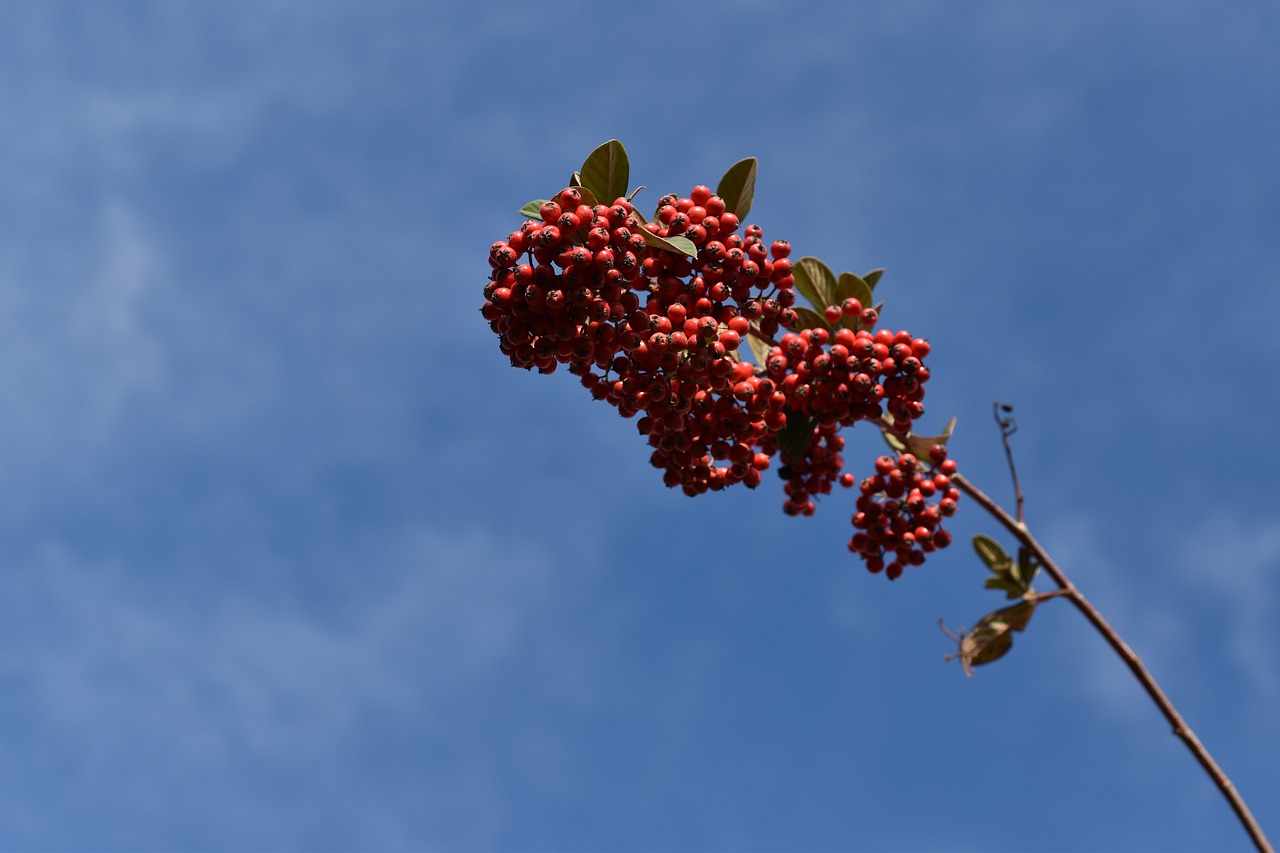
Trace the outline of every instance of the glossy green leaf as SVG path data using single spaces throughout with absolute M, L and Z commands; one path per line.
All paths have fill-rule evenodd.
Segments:
M 1010 577 L 1013 566 L 1013 560 L 995 540 L 982 534 L 978 534 L 973 537 L 975 551 L 991 571 L 1003 577 Z
M 697 259 L 697 249 L 695 245 L 690 239 L 680 236 L 665 238 L 659 236 L 642 227 L 639 231 L 648 246 L 688 256 Z
M 618 140 L 614 139 L 603 144 L 590 154 L 581 168 L 582 183 L 607 204 L 611 204 L 618 198 L 626 195 L 629 178 L 629 164 L 627 155 L 623 146 Z
M 787 422 L 778 435 L 778 440 L 783 460 L 795 462 L 804 458 L 813 437 L 815 419 L 795 412 L 788 408 L 784 408 Z
M 762 368 L 766 367 L 766 363 L 771 347 L 766 341 L 762 340 L 754 334 L 750 333 L 747 336 L 747 341 L 751 349 L 756 364 Z M 758 322 L 753 322 L 751 331 L 758 332 L 759 328 Z
M 569 186 L 574 187 L 582 187 L 583 183 L 581 173 L 575 170 L 571 175 L 569 182 Z
M 745 220 L 753 204 L 758 161 L 752 156 L 735 163 L 720 180 L 716 193 L 725 203 L 727 210 L 738 216 L 740 220 Z
M 865 274 L 862 278 L 871 290 L 875 289 L 877 283 L 884 272 L 884 268 L 877 268 Z
M 830 325 L 822 315 L 808 307 L 796 305 L 794 309 L 798 315 L 799 319 L 795 326 L 795 331 L 798 332 L 807 329 L 821 328 L 830 330 Z
M 538 199 L 530 202 L 520 209 L 520 214 L 530 219 L 541 221 L 541 206 L 549 201 L 546 199 Z
M 835 275 L 827 265 L 816 257 L 807 256 L 796 261 L 793 267 L 793 272 L 799 285 L 800 276 L 804 274 L 810 288 L 817 296 L 816 302 L 807 292 L 805 294 L 819 311 L 837 302 L 837 280 Z

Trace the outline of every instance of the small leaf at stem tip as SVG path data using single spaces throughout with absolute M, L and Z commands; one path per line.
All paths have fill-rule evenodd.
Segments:
M 870 289 L 874 291 L 877 283 L 884 272 L 884 268 L 878 268 L 869 272 L 862 277 Z
M 659 236 L 642 227 L 639 231 L 648 246 L 685 255 L 697 259 L 697 250 L 695 244 L 688 238 L 680 236 L 665 238 Z
M 574 187 L 579 187 L 583 186 L 581 172 L 575 171 L 570 174 L 569 186 Z
M 804 306 L 795 306 L 795 310 L 799 319 L 795 326 L 796 332 L 808 329 L 821 328 L 830 330 L 831 326 L 826 320 L 824 316 L 813 310 Z
M 607 204 L 612 204 L 618 197 L 625 197 L 629 178 L 629 164 L 627 155 L 623 146 L 618 140 L 614 139 L 599 146 L 588 157 L 581 168 L 582 182 Z
M 815 419 L 795 412 L 788 408 L 783 408 L 787 418 L 785 426 L 779 431 L 778 438 L 779 447 L 784 461 L 796 462 L 803 459 L 813 437 Z
M 735 214 L 741 220 L 745 220 L 753 204 L 758 161 L 753 156 L 739 161 L 728 169 L 719 182 L 716 193 L 725 203 L 727 210 Z
M 537 199 L 528 203 L 519 210 L 520 214 L 530 219 L 541 221 L 541 206 L 549 201 L 545 199 Z
M 816 257 L 807 256 L 798 260 L 793 267 L 793 274 L 796 278 L 798 288 L 801 271 L 807 278 L 812 290 L 817 294 L 817 300 L 812 303 L 820 311 L 831 305 L 840 303 L 837 299 L 837 280 L 835 275 L 827 265 Z M 807 298 L 813 299 L 806 294 Z
M 766 367 L 766 362 L 771 348 L 769 344 L 753 334 L 749 332 L 747 336 L 747 340 L 754 358 L 758 366 L 762 369 Z M 758 322 L 753 322 L 751 327 L 753 332 L 759 332 L 759 326 Z
M 982 534 L 978 534 L 973 537 L 975 551 L 991 571 L 1002 577 L 1011 577 L 1013 565 L 1013 560 L 995 540 Z
M 1012 646 L 1012 632 L 1024 630 L 1035 610 L 1035 602 L 1025 601 L 990 613 L 962 637 L 957 654 L 951 657 L 959 657 L 967 675 L 972 667 L 990 663 L 1005 655 Z

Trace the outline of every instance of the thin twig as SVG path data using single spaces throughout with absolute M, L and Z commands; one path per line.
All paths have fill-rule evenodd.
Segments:
M 1005 510 L 961 475 L 956 473 L 951 481 L 980 505 L 1037 558 L 1046 572 L 1060 587 L 1060 594 L 1069 599 L 1127 665 L 1172 727 L 1173 734 L 1182 740 L 1225 797 L 1260 853 L 1275 853 L 1273 848 L 1232 782 L 1192 731 L 1142 662 L 1097 610 L 1080 592 L 1020 520 L 1016 520 Z
M 1001 433 L 1001 437 L 1010 471 L 1015 494 L 1017 519 L 1019 523 L 1024 523 L 1024 496 L 1020 488 L 1018 476 L 1009 438 L 1016 433 L 1018 428 L 1015 420 L 1007 415 L 1014 410 L 1011 404 L 1002 404 L 998 398 L 993 405 L 993 414 Z

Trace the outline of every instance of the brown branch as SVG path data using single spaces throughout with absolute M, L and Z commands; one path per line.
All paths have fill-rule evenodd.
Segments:
M 1085 598 L 1020 520 L 1016 520 L 1005 510 L 961 475 L 952 476 L 952 482 L 980 505 L 1037 558 L 1044 570 L 1060 586 L 1060 594 L 1071 601 L 1127 665 L 1172 727 L 1173 734 L 1182 740 L 1224 796 L 1258 850 L 1264 853 L 1275 853 L 1273 848 L 1234 785 L 1186 723 L 1140 659 L 1120 637 L 1094 606 Z

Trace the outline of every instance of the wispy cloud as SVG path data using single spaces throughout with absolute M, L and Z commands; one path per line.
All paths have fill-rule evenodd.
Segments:
M 1220 623 L 1235 665 L 1270 707 L 1280 702 L 1280 523 L 1273 520 L 1248 523 L 1233 515 L 1217 514 L 1184 532 L 1176 564 L 1182 582 L 1202 596 L 1220 604 L 1225 617 Z
M 127 820 L 160 808 L 187 815 L 222 812 L 242 816 L 241 838 L 250 837 L 263 818 L 253 790 L 263 768 L 300 764 L 320 768 L 310 782 L 319 797 L 360 798 L 343 776 L 382 725 L 445 748 L 457 731 L 459 699 L 487 686 L 528 649 L 530 625 L 549 622 L 556 603 L 545 595 L 553 575 L 544 556 L 502 546 L 480 530 L 447 533 L 426 527 L 399 534 L 379 553 L 365 555 L 377 572 L 350 577 L 343 599 L 309 606 L 286 588 L 250 590 L 230 583 L 211 592 L 151 583 L 118 558 L 87 558 L 72 545 L 51 545 L 23 565 L 9 565 L 0 580 L 0 679 L 6 686 L 8 713 L 71 751 L 69 789 L 110 785 L 128 803 Z M 380 838 L 375 823 L 396 818 L 386 838 L 418 839 L 433 821 L 412 817 L 445 809 L 455 793 L 434 790 L 414 811 L 352 808 L 346 830 L 364 838 Z M 438 783 L 467 776 L 451 763 L 434 769 Z M 497 793 L 472 790 L 472 806 Z M 68 830 L 46 827 L 45 845 Z

